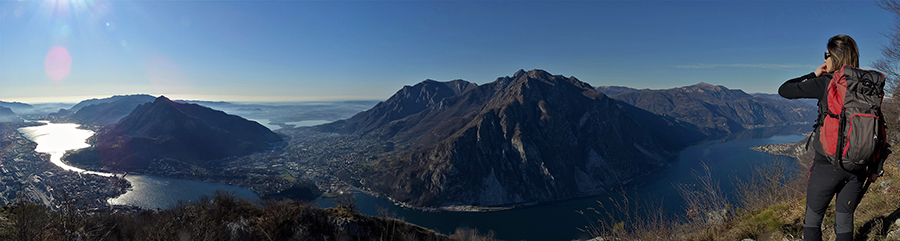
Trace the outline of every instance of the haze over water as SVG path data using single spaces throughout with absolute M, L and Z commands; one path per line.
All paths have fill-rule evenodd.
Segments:
M 46 153 L 51 155 L 50 160 L 52 163 L 66 170 L 71 171 L 108 177 L 113 176 L 113 174 L 109 173 L 90 171 L 71 166 L 61 161 L 61 157 L 69 150 L 75 150 L 91 146 L 86 143 L 86 139 L 93 135 L 94 132 L 89 130 L 77 129 L 78 124 L 68 123 L 50 123 L 47 121 L 39 121 L 47 125 L 18 128 L 19 132 L 23 134 L 26 138 L 37 143 L 36 152 Z

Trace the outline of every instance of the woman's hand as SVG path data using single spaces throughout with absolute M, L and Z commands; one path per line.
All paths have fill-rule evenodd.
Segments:
M 827 73 L 827 64 L 824 64 L 820 66 L 814 71 L 816 77 L 822 76 L 825 73 Z

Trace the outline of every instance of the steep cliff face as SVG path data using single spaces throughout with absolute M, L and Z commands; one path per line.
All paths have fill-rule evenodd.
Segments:
M 792 101 L 764 96 L 754 96 L 739 90 L 732 90 L 724 87 L 703 83 L 696 85 L 663 90 L 640 90 L 617 87 L 598 87 L 599 92 L 610 93 L 611 97 L 656 114 L 671 117 L 677 120 L 695 125 L 697 129 L 709 136 L 718 137 L 728 135 L 744 129 L 763 127 L 781 126 L 795 124 L 810 123 L 816 119 L 816 110 L 814 105 L 810 105 L 806 102 Z
M 485 85 L 468 87 L 464 91 L 438 99 L 429 99 L 421 110 L 368 130 L 380 137 L 398 143 L 398 150 L 382 158 L 366 170 L 363 179 L 371 188 L 401 201 L 420 206 L 474 205 L 493 206 L 540 201 L 550 201 L 603 192 L 629 179 L 666 165 L 684 144 L 684 138 L 676 135 L 690 133 L 673 121 L 633 108 L 623 108 L 625 104 L 609 98 L 589 85 L 573 77 L 554 76 L 542 70 L 518 71 L 513 77 L 503 77 Z M 362 117 L 376 112 L 369 110 L 333 128 L 346 128 L 354 123 L 366 123 Z M 358 129 L 348 129 L 342 131 L 360 133 Z M 427 81 L 415 86 L 431 84 Z M 403 99 L 396 95 L 390 99 Z M 407 93 L 402 89 L 397 95 Z

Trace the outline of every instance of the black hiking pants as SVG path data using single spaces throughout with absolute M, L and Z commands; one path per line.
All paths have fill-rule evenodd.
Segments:
M 837 169 L 822 156 L 817 154 L 815 160 L 810 168 L 809 179 L 807 190 L 807 204 L 803 230 L 803 241 L 818 241 L 822 240 L 821 224 L 828 205 L 836 193 L 835 206 L 835 227 L 836 241 L 853 240 L 853 214 L 858 204 L 859 196 L 863 194 L 862 189 L 867 176 L 865 172 L 853 173 Z

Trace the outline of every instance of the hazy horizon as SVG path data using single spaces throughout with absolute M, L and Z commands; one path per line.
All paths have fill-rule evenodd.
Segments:
M 44 96 L 46 97 L 27 97 L 16 99 L 6 99 L 0 98 L 0 101 L 9 102 L 17 102 L 29 104 L 75 104 L 82 101 L 92 99 L 103 99 L 115 96 L 136 95 L 147 94 L 155 97 L 164 96 L 173 100 L 196 101 L 205 101 L 216 102 L 220 101 L 234 103 L 270 103 L 274 104 L 283 103 L 304 103 L 327 102 L 360 101 L 382 101 L 385 99 L 353 99 L 352 97 L 340 98 L 346 96 L 337 96 L 331 99 L 283 99 L 285 100 L 258 98 L 245 96 L 189 95 L 180 95 L 137 93 L 125 93 L 121 94 L 101 95 L 70 96 L 62 97 Z
M 164 95 L 171 98 L 216 101 L 273 102 L 364 100 L 385 100 L 401 88 L 428 79 L 443 81 L 461 79 L 481 85 L 523 69 L 542 69 L 556 75 L 573 76 L 594 86 L 624 86 L 640 89 L 668 89 L 704 82 L 752 93 L 773 93 L 784 80 L 809 73 L 822 63 L 826 39 L 836 34 L 848 34 L 856 39 L 861 53 L 860 64 L 865 68 L 881 56 L 880 49 L 888 40 L 881 34 L 890 31 L 894 16 L 870 2 L 753 2 L 747 1 L 705 2 L 683 1 L 661 2 L 558 1 L 416 2 L 202 1 L 49 0 L 45 1 L 0 1 L 0 87 L 0 100 L 30 103 L 65 103 L 124 94 Z M 849 8 L 854 14 L 842 14 Z
M 34 97 L 20 98 L 28 101 L 0 99 L 0 101 L 9 102 L 17 102 L 29 104 L 75 104 L 84 100 L 109 98 L 113 96 L 140 95 L 144 94 L 156 97 L 165 96 L 172 100 L 221 102 L 240 103 L 248 104 L 257 103 L 265 104 L 266 103 L 276 104 L 281 103 L 304 103 L 327 102 L 362 101 L 385 101 L 387 97 L 383 99 L 369 99 L 355 98 L 351 96 L 333 96 L 336 98 L 326 99 L 290 99 L 282 100 L 270 99 L 268 100 L 243 96 L 191 95 L 177 95 L 159 94 L 137 93 L 128 93 L 126 94 L 100 95 L 88 96 L 47 97 Z M 691 86 L 702 83 L 700 82 L 691 85 L 666 87 L 662 88 L 634 88 L 636 89 L 649 89 L 653 90 L 668 89 Z M 774 94 L 772 93 L 748 92 L 744 91 L 749 94 Z M 626 87 L 633 88 L 630 86 L 616 86 L 619 87 Z M 735 89 L 724 86 L 732 90 L 741 90 Z M 408 84 L 410 86 L 418 83 Z M 596 88 L 600 86 L 592 86 Z

